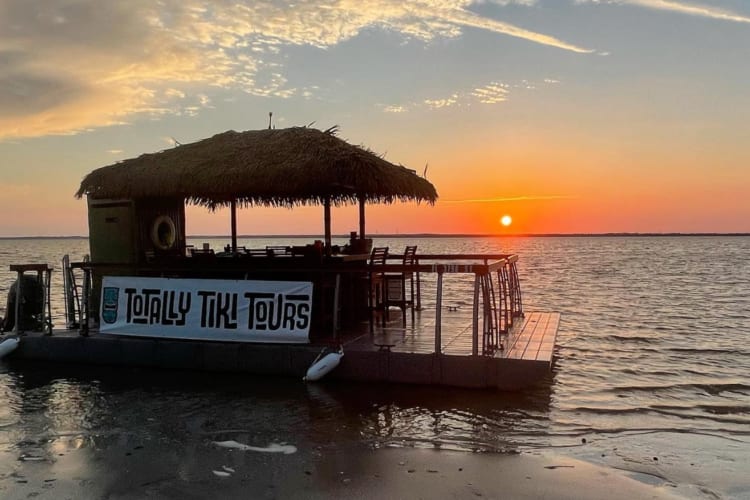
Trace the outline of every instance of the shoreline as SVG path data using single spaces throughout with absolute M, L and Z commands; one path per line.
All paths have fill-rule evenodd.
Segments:
M 73 450 L 44 460 L 30 461 L 9 456 L 12 452 L 6 449 L 0 456 L 0 470 L 14 468 L 14 472 L 0 474 L 0 491 L 7 500 L 26 498 L 32 495 L 38 498 L 226 498 L 373 499 L 502 498 L 525 499 L 550 498 L 565 500 L 630 500 L 634 498 L 662 500 L 699 497 L 707 492 L 692 485 L 677 485 L 653 476 L 637 480 L 638 474 L 551 453 L 495 454 L 412 448 L 364 449 L 360 447 L 335 447 L 287 453 L 294 446 L 271 444 L 266 449 L 247 446 L 243 449 L 216 446 L 215 442 L 208 441 L 199 456 L 186 452 L 185 459 L 170 453 L 170 460 L 164 460 L 158 448 L 138 447 L 126 452 L 120 444 L 86 452 L 92 457 L 75 456 L 84 450 Z

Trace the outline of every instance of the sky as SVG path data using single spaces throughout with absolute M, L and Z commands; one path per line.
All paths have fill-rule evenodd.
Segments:
M 0 214 L 0 236 L 88 235 L 86 201 L 73 198 L 82 178 L 92 170 L 125 159 L 202 139 L 224 131 L 268 128 L 270 111 L 275 128 L 310 125 L 322 129 L 337 125 L 340 137 L 417 171 L 435 185 L 440 198 L 435 205 L 411 203 L 368 206 L 367 227 L 370 233 L 477 233 L 750 232 L 750 0 L 333 0 L 327 1 L 73 0 L 0 0 Z M 237 217 L 240 234 L 322 234 L 322 207 L 242 209 Z M 187 234 L 228 234 L 228 212 L 187 207 Z M 357 230 L 357 207 L 336 207 L 332 217 L 334 234 Z M 512 217 L 511 225 L 500 224 L 503 215 Z

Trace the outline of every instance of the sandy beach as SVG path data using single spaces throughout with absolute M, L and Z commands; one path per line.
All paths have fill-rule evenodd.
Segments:
M 631 478 L 627 472 L 598 466 L 563 456 L 516 454 L 485 454 L 421 449 L 339 450 L 325 453 L 266 453 L 209 446 L 209 453 L 196 461 L 196 457 L 186 457 L 183 463 L 175 464 L 171 455 L 166 459 L 156 450 L 142 448 L 125 452 L 118 446 L 96 452 L 97 457 L 89 457 L 85 469 L 74 451 L 51 458 L 9 461 L 9 453 L 3 453 L 3 470 L 14 469 L 0 478 L 0 496 L 8 500 L 30 498 L 49 499 L 226 498 L 311 498 L 434 499 L 438 498 L 591 499 L 656 499 L 699 498 L 699 492 L 691 487 L 671 484 L 651 477 L 648 483 Z

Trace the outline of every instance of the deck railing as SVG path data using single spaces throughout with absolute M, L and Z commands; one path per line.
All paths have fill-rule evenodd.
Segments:
M 481 322 L 482 330 L 481 351 L 482 355 L 490 355 L 502 348 L 502 335 L 507 334 L 516 319 L 523 316 L 523 305 L 521 289 L 517 269 L 517 254 L 418 254 L 415 266 L 391 265 L 384 266 L 383 272 L 415 272 L 417 276 L 417 307 L 421 308 L 421 291 L 422 281 L 419 274 L 432 273 L 437 274 L 435 294 L 435 330 L 434 337 L 435 353 L 442 351 L 442 317 L 445 274 L 473 274 L 472 327 L 472 355 L 478 355 L 480 351 L 479 331 Z
M 523 304 L 520 282 L 516 265 L 518 258 L 516 254 L 417 254 L 415 264 L 387 263 L 378 267 L 377 273 L 414 273 L 416 277 L 416 310 L 422 310 L 422 274 L 435 274 L 435 326 L 434 337 L 435 353 L 442 353 L 442 320 L 445 274 L 473 274 L 472 324 L 472 355 L 490 355 L 503 348 L 502 336 L 508 333 L 515 320 L 523 316 Z M 311 266 L 303 264 L 282 268 L 249 267 L 227 261 L 221 267 L 204 270 L 215 278 L 228 276 L 248 278 L 271 273 L 275 277 L 301 275 L 327 276 L 333 287 L 333 303 L 326 306 L 332 308 L 332 337 L 337 335 L 341 275 L 355 273 L 363 276 L 370 272 L 370 268 L 353 266 Z M 90 303 L 94 271 L 100 275 L 129 268 L 133 271 L 134 275 L 167 276 L 176 277 L 182 274 L 197 271 L 194 267 L 177 265 L 164 269 L 147 265 L 134 266 L 130 264 L 82 262 L 71 264 L 71 268 L 84 271 L 80 310 L 80 334 L 87 335 L 92 311 L 97 309 Z M 389 260 L 401 259 L 401 256 L 389 256 Z

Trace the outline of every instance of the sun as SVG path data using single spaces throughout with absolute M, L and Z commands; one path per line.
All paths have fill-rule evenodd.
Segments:
M 512 220 L 511 216 L 506 214 L 501 217 L 500 222 L 503 226 L 507 227 L 511 225 L 512 221 Z

